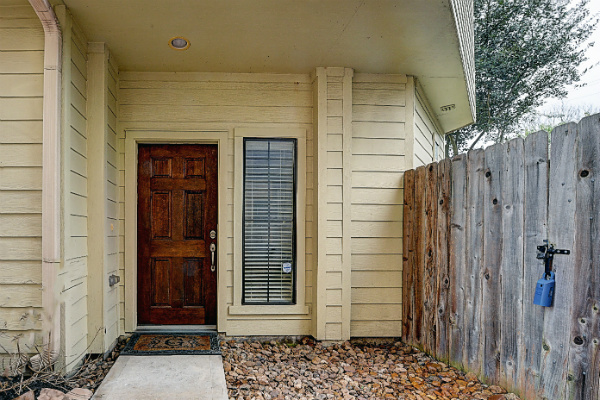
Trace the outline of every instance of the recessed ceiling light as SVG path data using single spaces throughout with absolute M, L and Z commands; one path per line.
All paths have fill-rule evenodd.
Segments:
M 169 45 L 172 49 L 177 50 L 187 50 L 190 46 L 191 45 L 188 39 L 185 38 L 181 36 L 176 36 L 178 37 L 174 37 L 169 40 Z

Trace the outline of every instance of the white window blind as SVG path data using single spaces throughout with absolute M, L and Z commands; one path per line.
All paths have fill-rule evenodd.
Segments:
M 243 229 L 243 304 L 291 304 L 295 302 L 295 233 L 296 139 L 246 139 L 244 141 L 244 186 Z

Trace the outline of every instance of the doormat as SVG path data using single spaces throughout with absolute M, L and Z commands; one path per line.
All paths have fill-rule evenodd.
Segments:
M 221 355 L 219 341 L 216 332 L 201 332 L 197 333 L 134 333 L 122 351 L 120 355 L 138 355 L 142 356 L 151 355 Z

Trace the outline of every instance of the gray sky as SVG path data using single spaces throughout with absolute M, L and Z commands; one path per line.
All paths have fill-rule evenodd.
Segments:
M 592 106 L 597 109 L 600 108 L 600 27 L 597 27 L 589 40 L 595 42 L 595 46 L 588 49 L 587 53 L 588 61 L 584 63 L 582 70 L 592 65 L 596 66 L 584 74 L 580 83 L 586 83 L 587 85 L 583 87 L 578 87 L 570 86 L 568 96 L 564 100 L 554 99 L 549 99 L 542 108 L 543 109 L 554 107 L 562 103 L 568 107 L 577 107 Z M 590 0 L 588 7 L 592 14 L 600 15 L 600 0 Z M 571 3 L 577 3 L 577 0 L 572 0 Z

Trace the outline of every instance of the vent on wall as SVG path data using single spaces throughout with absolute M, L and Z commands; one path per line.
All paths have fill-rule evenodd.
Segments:
M 449 105 L 441 106 L 440 109 L 442 113 L 446 113 L 452 111 L 456 108 L 455 104 L 451 104 Z

